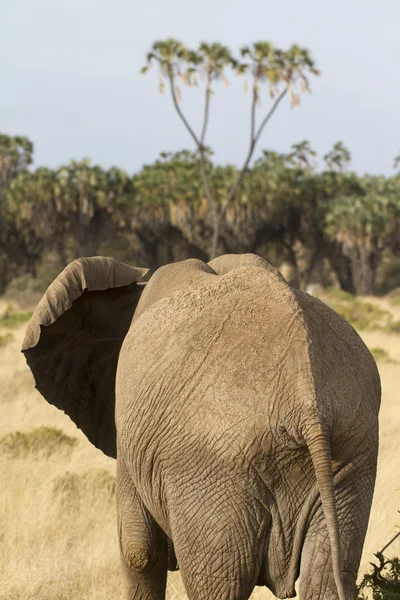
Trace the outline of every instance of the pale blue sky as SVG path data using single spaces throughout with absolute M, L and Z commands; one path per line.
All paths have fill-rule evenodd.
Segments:
M 263 134 L 256 156 L 263 147 L 286 153 L 292 144 L 307 138 L 321 157 L 338 140 L 343 140 L 353 154 L 352 168 L 360 172 L 392 174 L 393 160 L 400 150 L 400 0 L 199 0 L 130 0 L 0 0 L 0 131 L 12 135 L 28 135 L 35 144 L 35 164 L 54 167 L 73 158 L 88 156 L 105 167 L 115 164 L 133 172 L 157 158 L 158 152 L 192 148 L 192 143 L 174 111 L 169 96 L 158 96 L 156 71 L 144 76 L 138 74 L 153 40 L 174 37 L 194 46 L 201 40 L 220 41 L 235 50 L 248 43 L 267 39 L 284 48 L 295 42 L 308 47 L 322 72 L 321 77 L 312 81 L 312 95 L 304 96 L 301 107 L 291 110 L 286 100 Z M 247 149 L 250 95 L 245 95 L 240 84 L 218 89 L 212 109 L 209 142 L 216 150 L 215 161 L 241 163 Z M 185 91 L 182 107 L 199 129 L 200 99 L 197 91 Z

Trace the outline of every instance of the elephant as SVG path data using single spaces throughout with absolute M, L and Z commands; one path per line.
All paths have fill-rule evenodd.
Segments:
M 297 578 L 301 600 L 352 600 L 375 486 L 378 446 L 378 419 L 381 395 L 379 372 L 370 351 L 350 324 L 320 300 L 290 286 L 278 270 L 259 255 L 223 255 L 207 263 L 194 258 L 160 267 L 149 277 L 148 269 L 132 267 L 106 257 L 81 258 L 71 262 L 47 289 L 28 325 L 22 349 L 39 391 L 47 401 L 67 413 L 94 445 L 116 460 L 116 499 L 121 568 L 125 599 L 165 599 L 167 570 L 179 569 L 190 600 L 247 600 L 256 586 L 267 586 L 277 598 L 294 598 Z

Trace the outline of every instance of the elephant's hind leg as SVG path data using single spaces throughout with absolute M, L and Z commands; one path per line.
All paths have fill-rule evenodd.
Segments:
M 227 562 L 225 575 L 212 575 L 204 565 L 192 565 L 188 566 L 185 562 L 180 566 L 180 570 L 187 594 L 190 600 L 247 600 L 250 598 L 254 585 L 246 579 L 245 574 L 240 572 L 240 567 L 235 568 L 236 558 L 233 554 L 228 555 L 222 551 L 220 555 L 216 557 L 210 557 L 210 563 L 222 563 Z
M 342 575 L 346 596 L 350 599 L 355 597 L 357 575 L 367 528 L 375 478 L 375 469 L 369 464 L 360 466 L 355 459 L 354 465 L 349 468 L 344 479 L 335 485 L 335 491 L 340 530 Z M 299 589 L 301 599 L 308 600 L 334 600 L 338 599 L 336 584 L 333 574 L 330 543 L 324 513 L 320 505 L 313 516 L 303 544 L 301 559 Z
M 118 460 L 116 489 L 117 493 L 117 511 L 120 551 L 126 600 L 165 600 L 168 548 L 167 550 L 167 538 L 147 510 L 139 496 L 122 463 Z
M 232 494 L 228 500 L 213 487 L 214 493 L 202 498 L 195 506 L 195 510 L 191 510 L 189 503 L 180 506 L 180 514 L 172 512 L 174 544 L 178 564 L 189 600 L 248 600 L 258 580 L 263 563 L 267 521 L 263 522 L 255 507 L 253 513 L 248 509 L 255 506 L 254 498 L 245 498 Z

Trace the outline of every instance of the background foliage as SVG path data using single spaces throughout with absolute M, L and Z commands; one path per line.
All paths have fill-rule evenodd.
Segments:
M 88 160 L 74 161 L 55 170 L 42 167 L 32 170 L 33 144 L 25 137 L 12 137 L 2 134 L 0 141 L 0 293 L 15 278 L 23 285 L 34 285 L 39 271 L 50 279 L 71 260 L 82 255 L 108 254 L 128 263 L 156 268 L 168 262 L 193 257 L 208 260 L 213 230 L 213 218 L 205 192 L 198 152 L 164 153 L 133 176 L 116 167 L 104 169 Z M 326 286 L 338 283 L 342 290 L 362 295 L 388 291 L 400 283 L 396 278 L 398 270 L 392 269 L 390 281 L 385 281 L 385 269 L 396 263 L 400 248 L 400 172 L 391 177 L 362 175 L 346 170 L 350 157 L 349 151 L 339 141 L 325 157 L 326 168 L 318 173 L 314 165 L 314 152 L 307 141 L 294 145 L 286 155 L 264 149 L 261 157 L 247 168 L 235 197 L 226 208 L 224 220 L 220 224 L 217 254 L 255 252 L 267 257 L 279 267 L 283 263 L 290 265 L 290 283 L 303 289 L 312 282 Z M 236 165 L 215 165 L 208 149 L 205 165 L 213 200 L 222 206 L 238 175 Z

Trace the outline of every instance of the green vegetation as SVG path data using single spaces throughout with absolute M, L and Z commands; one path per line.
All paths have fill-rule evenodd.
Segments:
M 360 585 L 358 587 L 357 592 L 358 600 L 366 600 L 372 596 L 372 600 L 400 600 L 400 559 L 397 557 L 390 559 L 385 558 L 382 553 L 375 553 L 379 564 L 370 563 L 372 568 L 372 572 L 364 575 Z
M 392 305 L 395 306 L 399 306 L 400 304 L 400 287 L 395 287 L 395 288 L 391 290 L 387 297 Z
M 388 333 L 399 334 L 400 332 L 400 322 L 399 320 L 395 320 L 387 324 L 387 325 L 385 328 L 385 329 Z
M 61 269 L 78 255 L 112 254 L 128 263 L 156 268 L 166 262 L 194 257 L 207 260 L 215 231 L 204 187 L 198 153 L 182 151 L 174 154 L 164 153 L 153 163 L 145 166 L 132 177 L 117 168 L 104 170 L 88 161 L 74 162 L 55 170 L 44 169 L 16 171 L 1 193 L 0 206 L 0 293 L 9 285 L 9 295 L 16 298 L 26 292 L 41 293 Z M 252 166 L 246 169 L 234 199 L 227 206 L 219 227 L 218 253 L 256 252 L 271 259 L 278 267 L 283 261 L 291 266 L 293 276 L 290 284 L 305 289 L 310 282 L 321 282 L 320 271 L 327 268 L 342 289 L 353 294 L 370 294 L 374 291 L 378 271 L 383 258 L 385 269 L 391 256 L 395 261 L 400 250 L 400 174 L 391 178 L 364 176 L 345 171 L 348 155 L 346 149 L 338 144 L 326 155 L 327 171 L 315 172 L 314 152 L 307 141 L 293 145 L 287 155 L 265 150 Z M 222 205 L 240 172 L 234 165 L 216 166 L 208 154 L 205 167 L 210 191 L 218 205 Z M 387 293 L 384 281 L 378 284 Z M 329 171 L 328 165 L 340 165 Z
M 376 362 L 394 362 L 390 357 L 388 352 L 383 348 L 382 348 L 378 346 L 377 347 L 373 347 L 369 349 Z
M 77 439 L 64 434 L 61 430 L 52 427 L 42 426 L 27 432 L 12 432 L 3 437 L 0 441 L 0 451 L 9 455 L 14 458 L 23 458 L 31 454 L 40 454 L 48 456 L 61 451 L 71 450 L 77 444 Z
M 392 316 L 390 312 L 383 309 L 369 302 L 357 298 L 350 294 L 339 289 L 330 288 L 317 295 L 339 314 L 352 324 L 353 327 L 359 331 L 381 329 L 387 330 L 391 325 Z
M 0 317 L 0 327 L 7 328 L 15 328 L 25 323 L 30 319 L 32 315 L 32 311 L 15 312 L 12 307 L 8 306 Z
M 336 310 L 358 330 L 377 329 L 381 328 L 391 316 L 389 312 L 374 305 L 369 303 L 361 301 L 357 299 L 350 303 L 344 303 L 338 304 Z
M 283 110 L 289 97 L 292 107 L 299 104 L 302 93 L 310 91 L 309 79 L 320 74 L 308 50 L 293 44 L 287 51 L 276 47 L 270 42 L 260 41 L 241 48 L 237 55 L 221 43 L 203 43 L 193 49 L 172 38 L 154 42 L 147 58 L 143 73 L 155 65 L 159 72 L 160 93 L 167 86 L 173 106 L 189 135 L 193 149 L 173 153 L 163 152 L 153 163 L 145 165 L 133 176 L 114 166 L 106 170 L 85 158 L 54 169 L 43 167 L 32 169 L 33 143 L 25 137 L 0 134 L 0 295 L 10 286 L 10 294 L 42 291 L 54 274 L 78 256 L 92 256 L 104 251 L 129 263 L 154 269 L 170 261 L 195 257 L 205 260 L 218 254 L 253 252 L 272 259 L 276 266 L 286 263 L 292 268 L 291 284 L 305 290 L 308 284 L 334 281 L 343 290 L 355 295 L 370 295 L 375 292 L 386 293 L 399 284 L 400 230 L 400 159 L 396 158 L 394 166 L 397 171 L 391 177 L 363 175 L 350 171 L 351 152 L 340 140 L 323 156 L 324 168 L 317 171 L 315 153 L 307 139 L 294 144 L 283 154 L 266 148 L 255 157 L 264 129 L 277 110 Z M 206 143 L 213 100 L 219 84 L 228 85 L 228 77 L 240 77 L 249 89 L 250 136 L 241 166 L 214 163 L 212 150 Z M 198 87 L 204 98 L 201 131 L 197 133 L 184 114 L 180 103 L 181 91 L 179 86 Z M 352 306 L 358 314 L 349 316 L 365 327 L 365 320 L 358 315 L 362 307 Z

